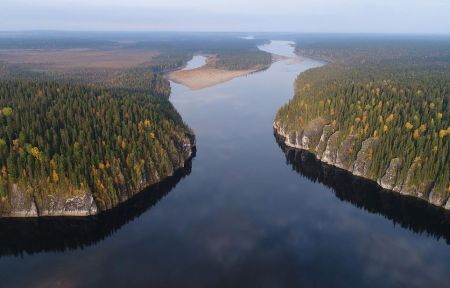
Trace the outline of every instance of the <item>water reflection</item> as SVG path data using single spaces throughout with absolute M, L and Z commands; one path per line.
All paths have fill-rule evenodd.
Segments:
M 25 254 L 32 254 L 40 252 L 60 252 L 82 248 L 90 246 L 109 237 L 128 223 L 150 209 L 172 190 L 183 178 L 191 173 L 192 162 L 194 156 L 185 163 L 185 167 L 181 168 L 175 172 L 173 176 L 167 178 L 160 183 L 149 188 L 111 210 L 104 212 L 99 215 L 88 217 L 47 217 L 28 219 L 30 218 L 16 218 L 12 219 L 4 218 L 0 219 L 0 256 L 13 255 L 17 256 Z
M 288 148 L 283 141 L 277 139 L 278 144 L 286 155 L 287 163 L 292 165 L 293 169 L 303 176 L 314 182 L 319 182 L 332 189 L 336 197 L 368 212 L 381 215 L 390 220 L 394 223 L 420 234 L 423 233 L 438 239 L 442 238 L 446 240 L 447 244 L 450 244 L 450 212 L 442 208 L 439 208 L 417 198 L 404 196 L 397 193 L 391 192 L 383 189 L 373 182 L 360 177 L 357 177 L 346 171 L 324 163 L 316 159 L 311 152 Z
M 195 132 L 199 151 L 189 177 L 183 180 L 159 203 L 130 222 L 135 208 L 127 209 L 122 216 L 117 216 L 125 225 L 115 224 L 113 230 L 107 220 L 121 222 L 113 218 L 103 220 L 85 232 L 79 228 L 80 232 L 59 236 L 58 245 L 41 243 L 47 241 L 57 241 L 51 238 L 23 236 L 21 242 L 27 239 L 36 242 L 34 250 L 31 243 L 19 245 L 14 238 L 8 236 L 15 250 L 3 251 L 3 254 L 25 253 L 25 247 L 33 252 L 44 251 L 43 244 L 49 251 L 71 249 L 63 241 L 86 248 L 57 253 L 42 253 L 21 257 L 2 257 L 0 263 L 1 286 L 15 287 L 249 287 L 448 287 L 450 282 L 450 250 L 447 244 L 392 225 L 391 221 L 361 210 L 346 202 L 338 201 L 329 188 L 299 176 L 286 165 L 271 132 L 273 119 L 277 109 L 292 98 L 294 80 L 300 72 L 321 65 L 315 61 L 306 59 L 292 64 L 290 60 L 276 62 L 265 72 L 242 77 L 216 86 L 194 91 L 177 84 L 173 85 L 171 100 L 184 119 Z M 26 229 L 15 229 L 10 232 L 19 235 Z M 10 245 L 0 240 L 0 249 Z M 94 237 L 96 229 L 105 231 Z M 8 230 L 3 228 L 1 238 Z M 43 233 L 34 228 L 36 234 Z M 83 233 L 90 236 L 79 237 Z

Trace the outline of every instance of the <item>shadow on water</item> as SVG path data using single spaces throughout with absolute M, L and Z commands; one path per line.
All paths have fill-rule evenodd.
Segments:
M 450 244 L 450 212 L 442 208 L 434 206 L 423 200 L 403 195 L 383 189 L 374 182 L 354 175 L 347 171 L 324 163 L 318 160 L 313 153 L 303 150 L 293 149 L 285 145 L 284 142 L 275 135 L 278 143 L 286 156 L 287 164 L 292 166 L 294 170 L 306 178 L 314 182 L 319 182 L 332 189 L 336 197 L 368 212 L 381 215 L 390 220 L 395 224 L 420 234 L 425 234 L 438 239 L 442 238 L 446 240 L 447 244 Z
M 192 163 L 195 153 L 195 149 L 193 156 L 186 162 L 184 167 L 177 170 L 173 175 L 141 192 L 125 202 L 110 210 L 103 212 L 98 215 L 86 217 L 46 217 L 29 219 L 25 218 L 6 218 L 0 219 L 0 256 L 31 254 L 42 252 L 60 252 L 88 247 L 109 237 L 128 223 L 141 215 L 156 204 L 165 196 L 185 177 L 191 173 Z

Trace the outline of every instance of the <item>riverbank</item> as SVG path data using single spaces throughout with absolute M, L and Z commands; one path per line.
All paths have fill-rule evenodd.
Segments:
M 89 188 L 74 190 L 73 195 L 60 194 L 56 193 L 43 196 L 42 201 L 37 201 L 34 197 L 30 196 L 26 187 L 15 183 L 10 185 L 11 189 L 9 203 L 2 203 L 4 199 L 0 200 L 0 218 L 27 218 L 50 217 L 67 217 L 86 218 L 107 213 L 116 209 L 117 207 L 125 205 L 138 195 L 163 183 L 184 169 L 186 165 L 189 166 L 196 152 L 196 142 L 194 134 L 185 134 L 180 144 L 179 151 L 182 161 L 163 173 L 156 170 L 149 172 L 153 175 L 142 175 L 138 182 L 138 187 L 134 189 L 128 186 L 124 185 L 116 193 L 121 196 L 116 203 L 110 203 L 105 207 L 98 204 L 100 204 Z
M 256 72 L 264 70 L 274 63 L 278 61 L 286 59 L 287 58 L 277 55 L 272 55 L 272 62 L 268 65 L 259 65 L 247 70 L 230 70 L 215 68 L 211 64 L 214 60 L 213 56 L 209 56 L 207 63 L 203 66 L 195 69 L 187 70 L 184 69 L 171 72 L 166 75 L 167 79 L 176 83 L 186 86 L 192 90 L 198 90 L 224 83 L 236 78 L 246 76 Z
M 179 70 L 168 74 L 167 78 L 172 81 L 179 84 L 186 86 L 192 90 L 198 90 L 217 85 L 231 80 L 235 78 L 245 76 L 258 71 L 260 68 L 256 69 L 242 70 L 238 70 L 234 71 L 205 67 L 189 70 Z
M 418 198 L 405 196 L 398 193 L 383 189 L 375 182 L 362 177 L 356 176 L 347 170 L 342 169 L 335 166 L 329 165 L 317 159 L 316 155 L 307 150 L 292 148 L 286 145 L 283 137 L 282 139 L 275 134 L 277 142 L 284 153 L 287 161 L 297 173 L 313 182 L 321 183 L 327 187 L 331 188 L 332 193 L 339 199 L 367 211 L 372 214 L 379 214 L 391 220 L 402 227 L 407 228 L 412 228 L 414 231 L 444 238 L 450 244 L 450 211 L 433 205 L 428 202 Z
M 348 166 L 341 164 L 345 162 L 341 160 L 347 156 L 339 153 L 338 149 L 333 145 L 334 141 L 327 131 L 318 129 L 313 129 L 316 131 L 308 131 L 311 135 L 315 134 L 320 137 L 320 144 L 327 146 L 325 150 L 320 156 L 316 151 L 317 147 L 310 147 L 311 140 L 306 133 L 286 133 L 278 123 L 274 121 L 273 126 L 275 135 L 279 141 L 284 143 L 287 147 L 301 151 L 306 151 L 314 155 L 317 160 L 330 166 L 347 171 L 356 177 L 360 177 L 372 182 L 382 189 L 402 195 L 417 198 L 423 200 L 433 205 L 450 211 L 450 199 L 441 200 L 432 190 L 429 194 L 423 193 L 417 193 L 413 190 L 407 189 L 409 183 L 403 183 L 403 185 L 397 185 L 391 180 L 395 178 L 392 166 L 394 166 L 393 162 L 386 171 L 384 176 L 379 179 L 373 179 L 368 175 L 366 166 L 371 160 L 367 158 L 369 154 L 365 149 L 370 150 L 371 138 L 367 139 L 365 145 L 364 142 L 359 152 L 356 160 Z M 409 174 L 405 179 L 410 179 Z

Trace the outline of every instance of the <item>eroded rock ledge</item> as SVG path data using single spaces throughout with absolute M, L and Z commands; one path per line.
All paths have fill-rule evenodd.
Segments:
M 424 200 L 436 206 L 450 210 L 450 198 L 441 196 L 443 194 L 436 190 L 433 183 L 422 183 L 418 185 L 412 185 L 412 176 L 417 168 L 415 164 L 411 165 L 408 170 L 406 177 L 399 177 L 398 172 L 402 166 L 402 160 L 398 158 L 391 159 L 390 164 L 381 178 L 376 178 L 376 176 L 371 174 L 370 169 L 372 162 L 372 153 L 376 147 L 378 140 L 373 137 L 366 138 L 359 146 L 354 136 L 350 135 L 343 137 L 339 131 L 335 131 L 332 125 L 329 125 L 320 119 L 313 120 L 304 130 L 288 133 L 279 122 L 274 122 L 273 127 L 276 135 L 289 147 L 308 151 L 315 155 L 316 158 L 322 162 L 342 169 L 348 171 L 354 175 L 368 179 L 375 182 L 384 189 L 419 198 Z
M 0 212 L 0 217 L 16 217 L 18 218 L 31 217 L 68 216 L 72 217 L 89 216 L 100 214 L 103 210 L 99 208 L 92 193 L 89 189 L 72 191 L 71 196 L 61 196 L 66 194 L 57 191 L 52 194 L 44 195 L 41 201 L 37 201 L 31 195 L 30 191 L 18 184 L 10 184 L 8 203 L 8 208 Z M 120 196 L 120 202 L 116 205 L 108 205 L 107 211 L 124 202 L 148 187 L 158 183 L 171 176 L 179 169 L 184 167 L 185 163 L 191 158 L 195 150 L 195 136 L 192 134 L 188 134 L 179 146 L 183 160 L 180 164 L 174 164 L 172 171 L 166 175 L 159 175 L 157 171 L 152 172 L 155 175 L 145 176 L 139 181 L 139 188 L 135 191 L 131 191 L 125 184 L 122 190 L 117 192 Z

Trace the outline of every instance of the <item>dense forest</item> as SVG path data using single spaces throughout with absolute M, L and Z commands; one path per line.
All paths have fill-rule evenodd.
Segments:
M 169 42 L 158 39 L 158 41 L 142 41 L 134 45 L 133 48 L 141 48 L 152 49 L 165 52 L 161 56 L 155 59 L 167 66 L 171 63 L 186 61 L 186 57 L 189 56 L 187 60 L 195 54 L 216 55 L 217 61 L 213 62 L 213 68 L 218 68 L 232 70 L 245 70 L 260 66 L 266 66 L 272 63 L 272 58 L 271 54 L 258 49 L 257 46 L 266 42 L 263 40 L 252 40 L 242 39 L 234 35 L 208 35 L 185 35 Z
M 57 72 L 52 66 L 46 67 L 46 63 L 34 64 L 26 63 L 9 63 L 6 56 L 0 60 L 0 79 L 52 80 L 81 83 L 94 83 L 98 85 L 109 87 L 128 87 L 146 89 L 149 82 L 159 80 L 152 74 L 163 74 L 183 67 L 195 54 L 214 55 L 215 61 L 211 61 L 208 65 L 213 68 L 232 70 L 243 70 L 266 67 L 272 63 L 272 54 L 257 49 L 258 45 L 264 44 L 267 40 L 257 39 L 241 39 L 238 34 L 230 33 L 218 33 L 214 34 L 206 33 L 136 33 L 131 34 L 121 33 L 78 33 L 74 32 L 63 34 L 52 32 L 37 34 L 23 32 L 16 35 L 0 35 L 0 51 L 31 51 L 36 52 L 33 59 L 37 58 L 42 51 L 48 52 L 67 53 L 67 57 L 73 57 L 72 52 L 84 49 L 88 53 L 94 51 L 103 56 L 100 52 L 111 53 L 130 53 L 146 51 L 155 54 L 146 59 L 139 65 L 122 69 L 112 69 L 108 66 L 97 69 L 66 69 Z M 79 56 L 79 62 L 87 61 Z
M 257 46 L 265 41 L 240 39 L 238 35 L 198 33 L 187 34 L 169 33 L 70 33 L 48 32 L 36 34 L 25 32 L 0 35 L 0 83 L 0 214 L 14 216 L 61 215 L 89 215 L 115 206 L 149 185 L 158 182 L 182 166 L 193 150 L 194 140 L 192 134 L 168 100 L 171 86 L 162 74 L 181 68 L 196 54 L 214 55 L 215 61 L 208 64 L 216 68 L 236 70 L 268 66 L 272 60 L 271 54 L 257 50 Z M 138 65 L 133 58 L 140 57 Z M 95 208 L 89 203 L 95 200 Z M 57 55 L 59 60 L 54 60 L 53 55 Z M 47 57 L 41 60 L 40 55 Z
M 168 83 L 158 80 L 145 92 L 138 89 L 110 88 L 100 88 L 93 85 L 67 84 L 51 81 L 4 80 L 0 84 L 0 165 L 1 169 L 0 182 L 0 204 L 3 214 L 7 214 L 11 208 L 8 197 L 15 186 L 26 193 L 27 198 L 32 199 L 39 208 L 46 205 L 49 195 L 69 197 L 75 195 L 81 191 L 92 193 L 99 210 L 111 208 L 145 187 L 173 173 L 175 169 L 182 166 L 191 153 L 192 133 L 186 126 L 179 115 L 167 99 Z M 148 91 L 155 92 L 150 96 Z
M 350 171 L 356 170 L 360 155 L 365 153 L 364 170 L 360 175 L 377 181 L 387 188 L 426 199 L 440 206 L 445 205 L 450 195 L 450 43 L 449 39 L 431 40 L 392 40 L 387 42 L 372 39 L 364 40 L 318 42 L 298 47 L 298 51 L 304 55 L 332 61 L 325 66 L 308 71 L 299 76 L 295 85 L 295 96 L 289 103 L 280 109 L 276 117 L 276 125 L 286 136 L 291 134 L 307 136 L 308 140 L 293 141 L 333 164 Z M 328 153 L 334 150 L 332 158 Z M 321 132 L 314 135 L 313 130 Z
M 140 66 L 127 69 L 121 71 L 110 78 L 104 81 L 94 82 L 99 86 L 104 86 L 110 88 L 112 87 L 117 88 L 123 88 L 142 92 L 151 91 L 153 96 L 159 96 L 169 98 L 170 94 L 170 83 L 159 74 L 153 71 L 151 66 L 145 65 L 140 65 Z

